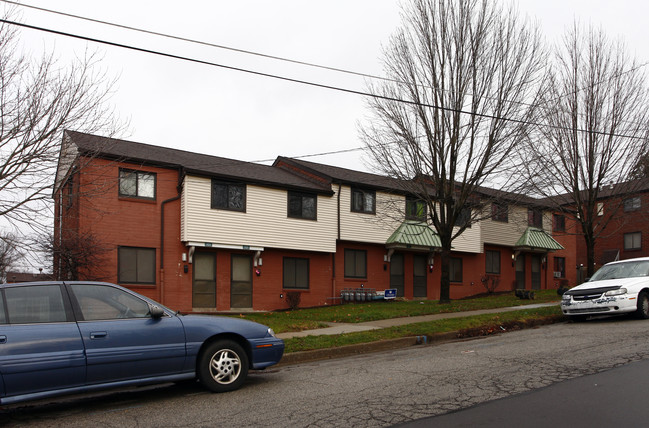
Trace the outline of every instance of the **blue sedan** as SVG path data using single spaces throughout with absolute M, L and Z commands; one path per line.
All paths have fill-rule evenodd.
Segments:
M 250 369 L 263 369 L 279 362 L 284 352 L 284 341 L 275 337 L 272 329 L 257 323 L 234 318 L 194 315 L 180 315 L 143 296 L 114 284 L 94 282 L 41 282 L 0 285 L 0 405 L 64 394 L 84 392 L 116 387 L 184 380 L 196 378 L 207 388 L 215 392 L 231 391 L 241 387 Z

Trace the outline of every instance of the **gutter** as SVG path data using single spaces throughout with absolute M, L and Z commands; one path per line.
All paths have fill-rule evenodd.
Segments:
M 166 204 L 180 199 L 182 194 L 182 186 L 181 184 L 185 177 L 184 170 L 182 168 L 178 168 L 178 174 L 177 195 L 161 202 L 160 227 L 160 294 L 159 299 L 160 303 L 164 305 L 164 282 L 165 284 L 164 275 L 164 246 L 165 224 L 164 217 Z

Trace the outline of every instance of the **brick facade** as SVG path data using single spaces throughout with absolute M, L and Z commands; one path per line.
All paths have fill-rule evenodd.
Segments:
M 92 236 L 97 245 L 98 261 L 78 272 L 80 279 L 109 281 L 123 285 L 181 311 L 217 312 L 242 309 L 232 304 L 240 293 L 233 292 L 240 281 L 234 278 L 233 260 L 249 260 L 253 267 L 249 282 L 244 281 L 243 287 L 251 292 L 250 310 L 274 310 L 290 308 L 289 297 L 299 296 L 299 306 L 307 307 L 339 304 L 342 290 L 360 288 L 382 290 L 398 286 L 404 299 L 440 299 L 440 254 L 431 250 L 404 247 L 390 250 L 382 243 L 335 240 L 335 252 L 317 251 L 302 251 L 265 245 L 262 250 L 251 249 L 246 245 L 181 242 L 181 225 L 183 218 L 182 182 L 187 172 L 183 167 L 167 162 L 153 162 L 113 156 L 85 156 L 81 154 L 60 179 L 55 192 L 55 241 L 72 240 L 81 236 Z M 456 299 L 488 292 L 486 281 L 495 281 L 495 291 L 511 291 L 517 287 L 551 289 L 578 284 L 583 243 L 576 222 L 566 217 L 565 225 L 552 231 L 552 235 L 565 249 L 551 252 L 534 249 L 516 251 L 513 246 L 484 244 L 479 250 L 455 251 L 452 256 L 462 265 L 461 276 L 451 282 L 450 297 Z M 649 254 L 647 223 L 649 199 L 642 193 L 641 208 L 630 214 L 614 218 L 609 227 L 611 234 L 598 241 L 597 258 L 610 248 L 620 248 L 620 259 Z M 150 281 L 128 282 L 120 278 L 120 251 L 124 248 L 155 252 L 154 272 Z M 155 198 L 119 195 L 120 169 L 155 176 Z M 296 166 L 284 160 L 262 172 L 272 179 L 274 170 L 291 171 L 324 188 L 324 197 L 337 197 L 331 188 L 342 188 L 320 171 L 295 170 Z M 196 278 L 198 255 L 213 262 L 214 289 L 196 305 L 203 278 Z M 285 262 L 308 266 L 308 283 L 296 289 L 285 285 Z M 345 250 L 365 257 L 363 274 L 347 275 L 345 271 Z M 640 249 L 624 250 L 624 233 L 642 232 Z M 61 279 L 68 278 L 61 262 L 55 257 L 54 274 Z M 205 204 L 210 204 L 210 194 L 204 194 Z M 491 272 L 487 272 L 487 254 L 490 260 Z M 403 270 L 395 269 L 397 263 L 403 263 Z M 264 186 L 274 186 L 263 179 Z M 420 276 L 415 277 L 415 265 Z M 148 152 L 137 146 L 141 153 Z

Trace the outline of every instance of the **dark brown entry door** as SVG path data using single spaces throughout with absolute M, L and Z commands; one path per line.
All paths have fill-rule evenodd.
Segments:
M 526 289 L 525 282 L 525 256 L 521 253 L 516 259 L 515 265 L 516 269 L 516 289 Z
M 427 297 L 426 270 L 426 255 L 414 255 L 413 260 L 413 297 L 419 298 L 423 297 Z
M 216 254 L 212 252 L 196 252 L 193 256 L 193 268 L 192 305 L 195 308 L 216 308 Z
M 541 290 L 541 255 L 533 255 L 531 258 L 531 284 L 533 290 Z
M 397 289 L 397 297 L 404 297 L 404 262 L 402 254 L 393 254 L 390 259 L 390 288 Z
M 252 256 L 233 254 L 231 257 L 231 308 L 252 308 Z

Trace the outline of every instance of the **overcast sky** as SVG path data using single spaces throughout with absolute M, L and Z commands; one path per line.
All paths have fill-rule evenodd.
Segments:
M 100 45 L 26 29 L 21 31 L 21 39 L 28 50 L 55 49 L 63 63 L 72 55 L 82 55 L 86 48 L 99 50 L 104 54 L 102 65 L 110 75 L 120 76 L 112 101 L 118 114 L 130 120 L 131 129 L 124 139 L 249 161 L 273 159 L 277 156 L 300 156 L 361 147 L 356 124 L 368 113 L 362 96 L 122 49 Z M 148 1 L 28 0 L 23 3 L 86 17 L 230 47 L 370 74 L 382 75 L 381 49 L 399 24 L 399 2 L 387 0 L 276 0 Z M 21 21 L 28 24 L 250 70 L 359 91 L 365 89 L 364 78 L 162 38 L 19 7 Z M 624 0 L 521 0 L 517 3 L 521 13 L 539 21 L 548 42 L 555 42 L 574 19 L 604 27 L 610 36 L 623 38 L 641 63 L 649 60 L 647 19 L 649 8 L 648 2 Z M 306 158 L 313 161 L 366 171 L 361 151 Z

